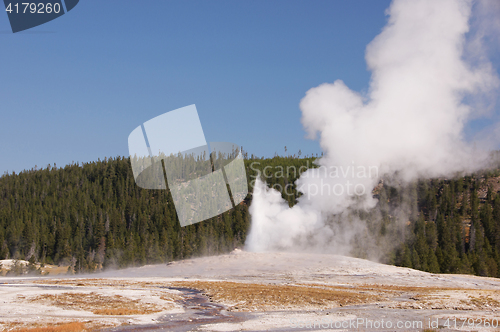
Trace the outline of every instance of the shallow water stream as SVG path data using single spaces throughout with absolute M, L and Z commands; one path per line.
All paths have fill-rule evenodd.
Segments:
M 194 289 L 177 287 L 167 287 L 170 289 L 181 291 L 183 299 L 178 301 L 184 309 L 184 313 L 174 314 L 167 314 L 159 318 L 155 324 L 139 325 L 121 326 L 109 329 L 103 331 L 169 331 L 178 332 L 191 331 L 204 324 L 210 324 L 228 322 L 239 322 L 247 319 L 248 314 L 230 312 L 226 311 L 223 305 L 212 303 L 207 296 L 203 295 L 202 292 Z

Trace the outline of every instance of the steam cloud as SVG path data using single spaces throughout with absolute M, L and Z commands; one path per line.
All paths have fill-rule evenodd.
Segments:
M 372 211 L 378 201 L 372 197 L 372 191 L 382 178 L 405 184 L 416 179 L 454 175 L 458 172 L 473 171 L 485 166 L 488 154 L 467 141 L 464 132 L 467 123 L 477 118 L 490 115 L 500 82 L 487 56 L 488 50 L 484 41 L 492 42 L 495 34 L 491 29 L 499 29 L 500 7 L 483 2 L 474 4 L 470 1 L 444 0 L 395 0 L 387 10 L 388 22 L 382 31 L 366 48 L 366 62 L 372 74 L 369 89 L 366 95 L 351 90 L 340 80 L 310 89 L 300 103 L 303 125 L 310 139 L 318 138 L 324 155 L 318 162 L 321 168 L 304 172 L 296 184 L 304 194 L 291 209 L 278 192 L 257 179 L 254 186 L 253 200 L 250 209 L 252 224 L 246 244 L 247 249 L 253 251 L 321 249 L 341 254 L 351 254 L 352 243 L 366 237 L 367 222 L 359 219 L 354 211 Z M 367 252 L 375 252 L 378 244 L 366 242 Z M 492 127 L 490 134 L 482 132 L 481 137 L 493 137 L 496 129 Z M 489 18 L 483 20 L 478 16 L 487 14 Z

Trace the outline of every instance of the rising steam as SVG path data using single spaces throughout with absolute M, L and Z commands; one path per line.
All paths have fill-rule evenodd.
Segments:
M 251 251 L 320 249 L 342 254 L 350 254 L 353 241 L 364 240 L 367 252 L 373 252 L 379 244 L 366 239 L 367 226 L 354 211 L 372 211 L 378 201 L 372 197 L 372 191 L 381 179 L 391 179 L 403 184 L 417 179 L 451 175 L 463 171 L 472 171 L 485 166 L 487 154 L 465 140 L 464 130 L 467 123 L 475 118 L 487 115 L 496 96 L 499 80 L 487 56 L 487 49 L 482 43 L 493 21 L 484 20 L 486 26 L 474 15 L 480 15 L 486 5 L 463 0 L 420 0 L 414 1 L 394 0 L 387 12 L 388 22 L 384 29 L 366 48 L 366 62 L 372 74 L 368 93 L 364 95 L 351 90 L 340 80 L 310 89 L 300 103 L 303 125 L 310 138 L 318 138 L 324 155 L 318 162 L 322 168 L 305 172 L 296 183 L 304 195 L 293 208 L 289 208 L 277 191 L 270 189 L 260 180 L 255 181 L 253 200 L 250 209 L 253 224 L 245 246 Z M 496 18 L 500 17 L 500 6 L 496 6 L 497 13 Z

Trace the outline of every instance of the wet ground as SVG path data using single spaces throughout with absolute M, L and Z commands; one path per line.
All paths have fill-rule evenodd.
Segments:
M 269 332 L 334 330 L 343 331 L 349 330 L 364 331 L 412 331 L 437 330 L 445 332 L 452 331 L 463 331 L 465 327 L 460 328 L 463 322 L 459 321 L 454 324 L 453 320 L 437 319 L 435 310 L 416 310 L 399 309 L 385 310 L 383 305 L 373 304 L 349 306 L 326 310 L 315 311 L 315 316 L 303 316 L 303 312 L 298 311 L 257 313 L 228 312 L 225 306 L 210 302 L 209 298 L 201 292 L 194 289 L 178 287 L 159 287 L 176 290 L 182 293 L 183 300 L 176 301 L 183 307 L 185 312 L 178 314 L 168 314 L 159 318 L 155 324 L 121 326 L 103 330 L 107 332 L 128 331 L 170 331 L 174 332 L 203 331 L 202 325 L 205 325 L 206 330 L 210 330 L 209 325 L 220 323 L 240 323 L 268 315 L 281 318 L 287 322 L 284 327 L 266 328 Z M 439 314 L 467 314 L 467 311 L 438 310 Z M 249 332 L 262 330 L 256 322 L 255 330 L 246 328 L 243 329 Z M 401 301 L 408 301 L 405 295 L 397 298 Z M 234 331 L 240 331 L 238 325 L 234 325 Z M 471 330 L 482 330 L 472 328 Z
M 194 289 L 174 287 L 164 287 L 169 289 L 181 291 L 183 299 L 175 302 L 181 304 L 185 312 L 178 314 L 168 314 L 159 318 L 155 324 L 122 326 L 103 330 L 108 332 L 125 331 L 162 331 L 183 332 L 196 330 L 200 326 L 205 324 L 226 323 L 237 323 L 245 320 L 251 316 L 247 313 L 240 313 L 228 312 L 223 305 L 212 303 L 207 296 L 203 295 L 200 291 Z

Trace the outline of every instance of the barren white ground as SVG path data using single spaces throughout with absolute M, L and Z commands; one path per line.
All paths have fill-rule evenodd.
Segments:
M 245 306 L 228 299 L 219 300 L 228 315 L 240 311 L 240 320 L 236 321 L 177 326 L 176 331 L 244 331 L 348 330 L 410 330 L 500 331 L 500 304 L 500 280 L 466 275 L 454 275 L 432 274 L 410 269 L 380 264 L 366 260 L 334 255 L 297 253 L 252 253 L 236 250 L 232 254 L 184 260 L 166 265 L 152 265 L 83 276 L 61 277 L 16 278 L 2 277 L 0 281 L 0 322 L 5 329 L 15 328 L 16 322 L 22 325 L 33 323 L 76 321 L 90 322 L 95 326 L 112 326 L 159 324 L 188 310 L 183 304 L 172 300 L 183 294 L 178 291 L 166 288 L 155 288 L 150 285 L 169 285 L 173 282 L 219 281 L 276 286 L 282 285 L 342 290 L 369 296 L 379 296 L 380 300 L 370 300 L 350 305 L 332 302 L 299 306 L 282 306 L 278 304 Z M 115 295 L 138 300 L 146 305 L 155 305 L 163 311 L 144 315 L 98 315 L 88 311 L 62 307 L 40 301 L 29 301 L 43 294 L 61 294 L 70 292 Z M 88 278 L 100 278 L 92 283 Z

